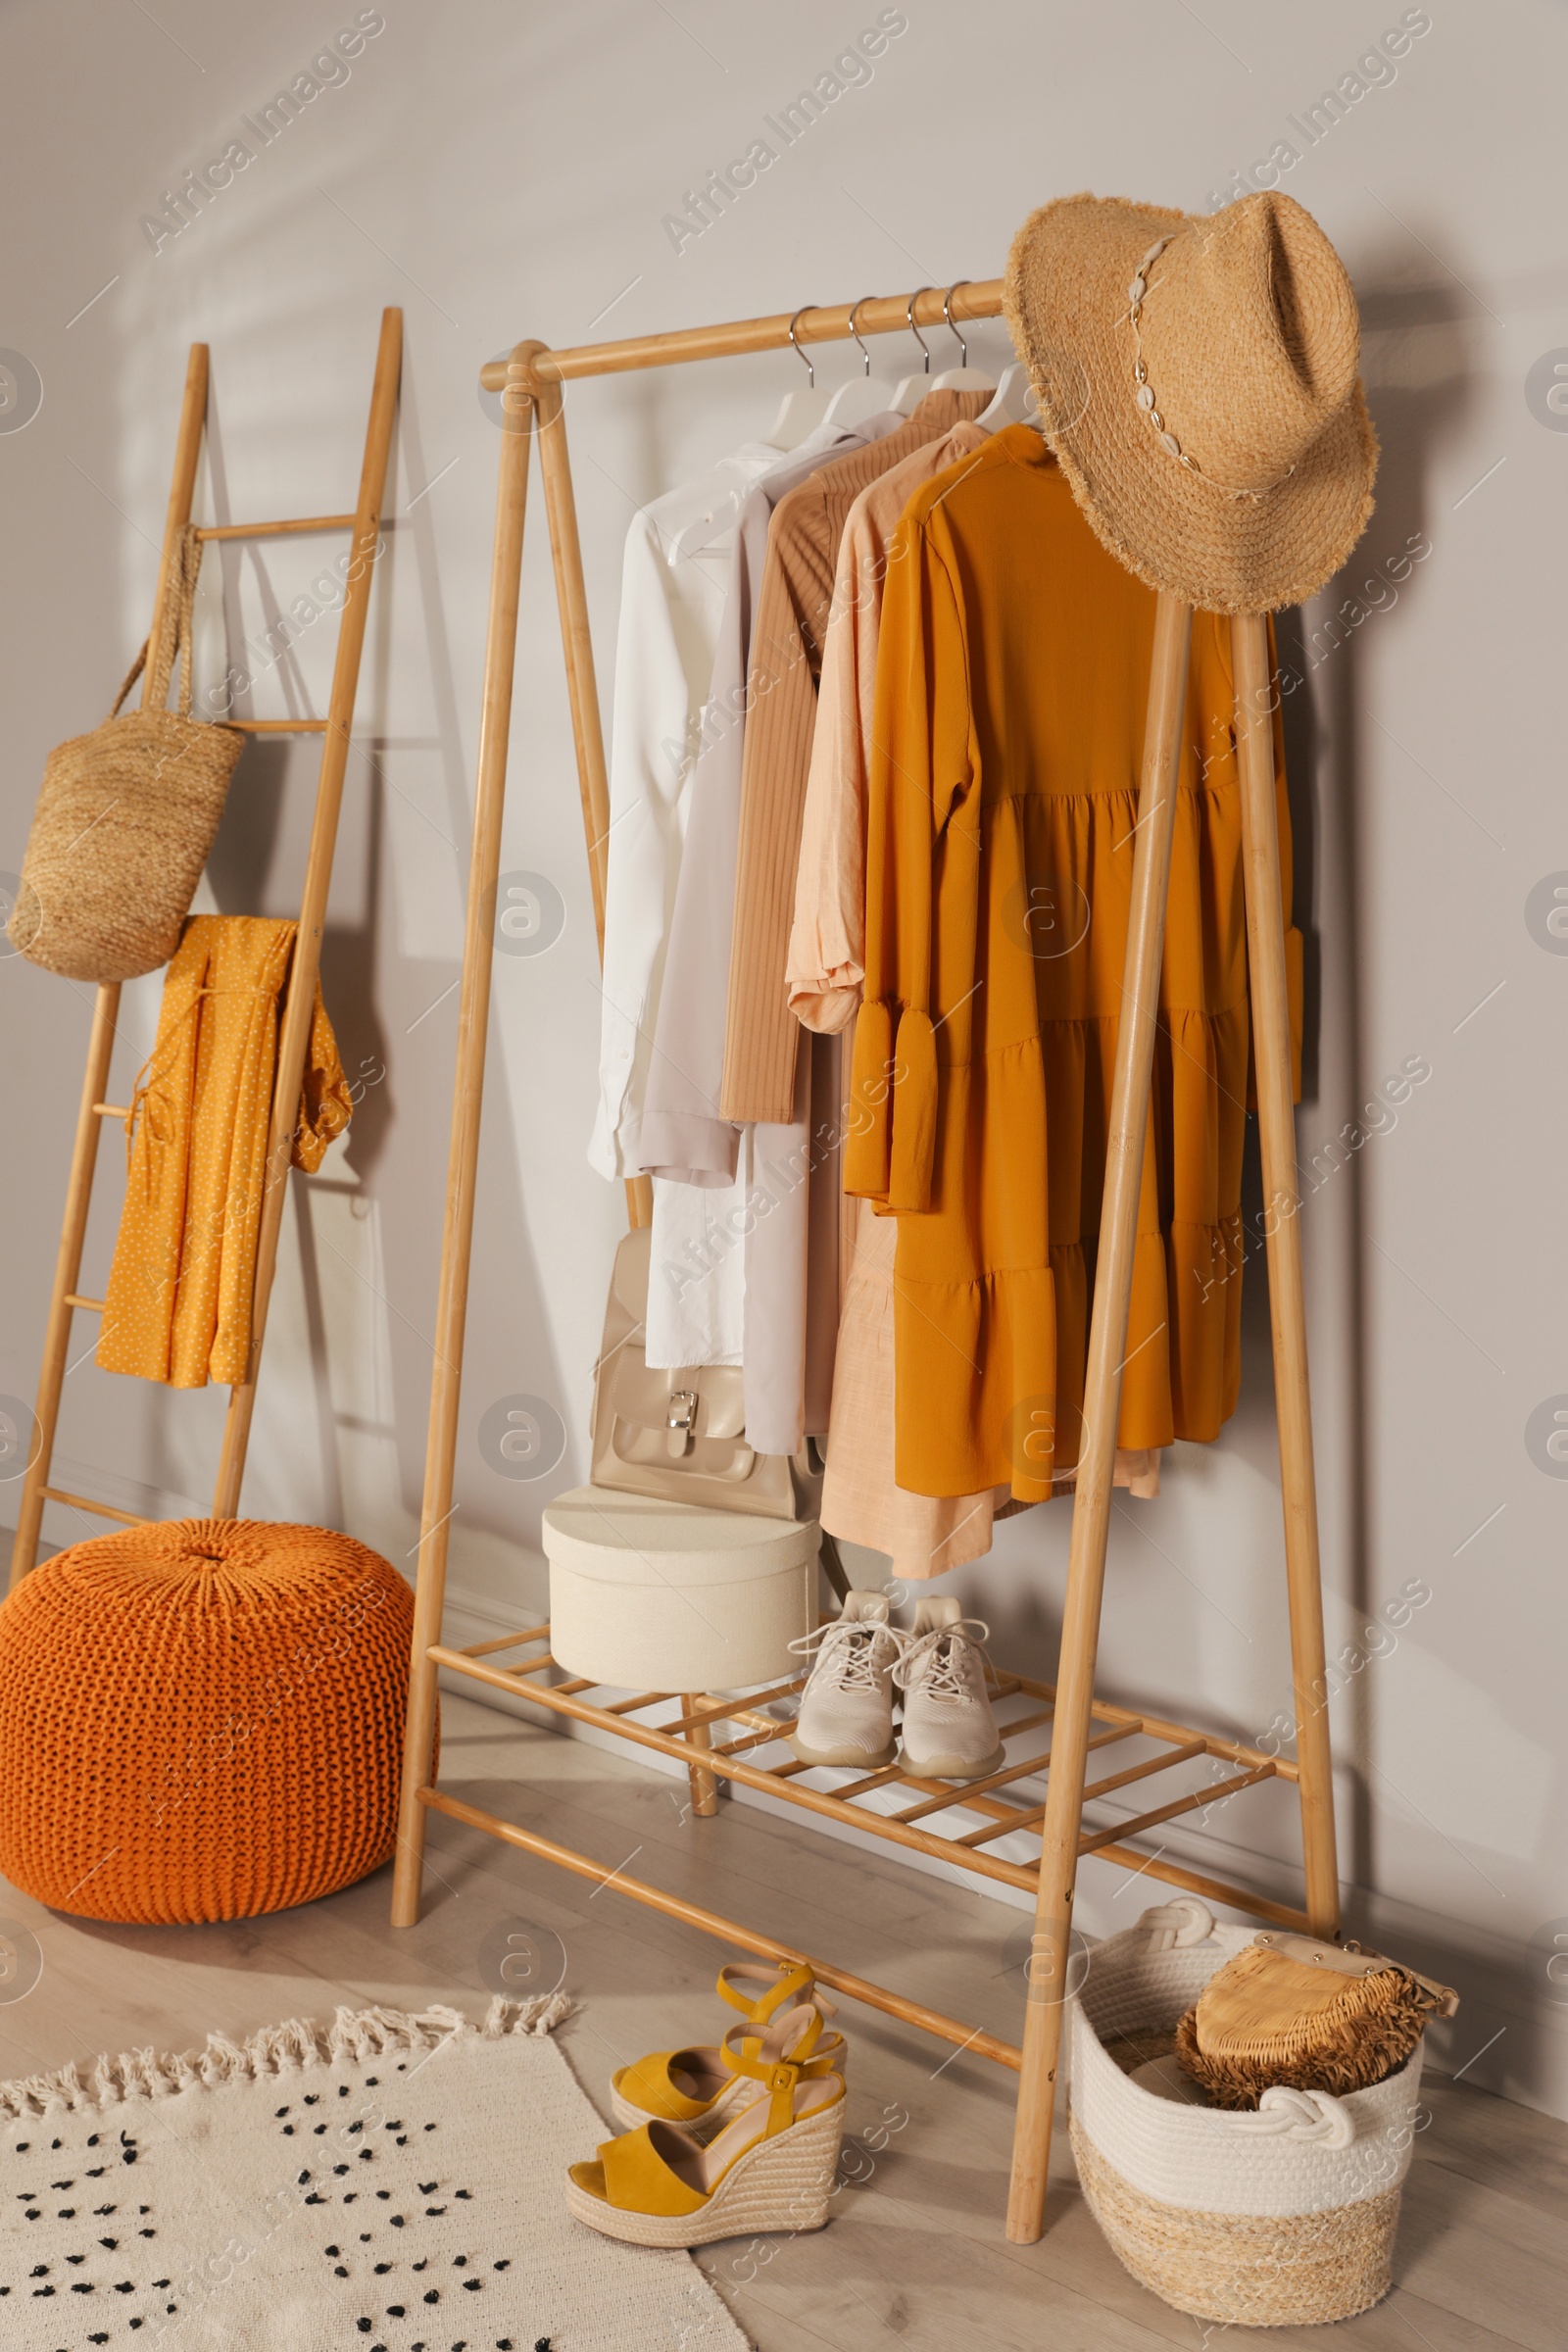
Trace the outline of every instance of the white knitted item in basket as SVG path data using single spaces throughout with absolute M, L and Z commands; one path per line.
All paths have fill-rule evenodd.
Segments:
M 1103 2045 L 1121 2036 L 1167 2037 L 1215 1971 L 1251 1938 L 1248 1930 L 1217 1925 L 1197 1898 L 1187 1897 L 1146 1913 L 1138 1926 L 1092 1948 L 1087 1978 L 1071 2006 L 1071 2107 L 1073 2138 L 1087 2198 L 1127 2268 L 1177 2307 L 1237 2324 L 1303 2324 L 1349 2315 L 1386 2291 L 1400 2186 L 1410 2161 L 1421 2068 L 1421 2047 L 1386 2082 L 1341 2098 L 1276 2086 L 1264 2092 L 1257 2112 L 1241 2114 L 1163 2100 L 1129 2079 Z

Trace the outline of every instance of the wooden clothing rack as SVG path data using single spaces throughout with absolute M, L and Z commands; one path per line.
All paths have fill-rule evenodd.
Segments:
M 318 734 L 322 751 L 290 979 L 280 1028 L 254 1277 L 247 1379 L 230 1391 L 212 1510 L 215 1519 L 237 1516 L 310 1030 L 401 368 L 402 311 L 389 307 L 382 316 L 357 503 L 353 513 L 204 526 L 196 534 L 204 543 L 342 530 L 353 534 L 327 715 L 323 718 L 229 719 L 225 722 L 253 736 Z M 138 1515 L 48 1483 L 74 1313 L 102 1313 L 104 1303 L 77 1289 L 103 1120 L 129 1118 L 129 1107 L 105 1101 L 116 1033 L 121 984 L 101 984 L 97 990 L 37 1394 L 37 1444 L 23 1486 L 10 1576 L 12 1590 L 35 1564 L 44 1503 L 51 1500 L 124 1525 L 150 1524 Z M 190 347 L 155 600 L 151 641 L 158 644 L 171 598 L 177 593 L 179 545 L 190 515 L 207 414 L 210 358 L 208 345 Z M 152 691 L 150 663 L 141 698 L 147 709 Z
M 616 1887 L 631 1897 L 753 1953 L 808 1958 L 823 1984 L 1018 2072 L 1008 2237 L 1025 2243 L 1041 2235 L 1057 2063 L 1068 1988 L 1070 1920 L 1079 1856 L 1094 1854 L 1279 1925 L 1335 1937 L 1340 1932 L 1265 619 L 1233 621 L 1244 826 L 1243 844 L 1298 1752 L 1295 1761 L 1093 1695 L 1138 1202 L 1151 1085 L 1192 609 L 1159 597 L 1058 1682 L 1054 1687 L 1004 1671 L 995 1695 L 1007 1764 L 966 1786 L 917 1780 L 900 1765 L 832 1791 L 808 1788 L 768 1703 L 802 1688 L 799 1678 L 740 1700 L 595 1695 L 583 1679 L 549 1682 L 548 1625 L 461 1649 L 441 1642 L 491 973 L 488 910 L 494 906 L 506 781 L 527 473 L 538 444 L 600 946 L 610 808 L 562 386 L 584 377 L 936 324 L 944 297 L 930 288 L 902 295 L 555 352 L 536 340 L 489 365 L 480 381 L 503 396 L 503 431 L 393 1923 L 412 1926 L 418 1914 L 425 1818 L 433 1810 L 602 1883 L 604 1868 L 589 1856 L 447 1794 L 426 1778 L 441 1667 L 688 1764 L 695 1813 L 710 1813 L 715 1776 L 1028 1892 L 1036 1897 L 1021 2048 L 616 1871 Z M 1306 1900 L 1302 1910 L 1265 1899 L 1129 1842 L 1218 1798 L 1276 1778 L 1299 1791 Z M 1084 1803 L 1171 1768 L 1201 1762 L 1211 1777 L 1190 1791 L 1107 1830 L 1085 1830 Z M 960 321 L 1000 316 L 1003 281 L 959 283 L 948 315 Z M 1136 1742 L 1147 1753 L 1091 1785 L 1088 1760 L 1102 1745 Z M 988 1849 L 1017 1832 L 1041 1840 L 1038 1860 L 1024 1865 Z M 1017 1787 L 1050 1767 L 1044 1804 L 1016 1803 Z M 647 1221 L 646 1179 L 627 1185 L 634 1223 Z M 499 1654 L 532 1645 L 535 1652 L 507 1667 Z

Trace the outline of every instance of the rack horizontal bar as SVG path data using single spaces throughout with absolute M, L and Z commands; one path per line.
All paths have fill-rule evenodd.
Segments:
M 742 1752 L 786 1743 L 789 1724 L 761 1711 L 766 1704 L 800 1693 L 804 1677 L 732 1699 L 687 1700 L 673 1721 L 657 1727 L 631 1718 L 662 1699 L 657 1692 L 596 1700 L 581 1695 L 598 1688 L 582 1676 L 552 1684 L 548 1626 L 537 1626 L 462 1650 L 435 1643 L 426 1652 L 431 1664 L 533 1702 L 690 1767 L 699 1754 L 703 1770 L 906 1848 L 1032 1894 L 1038 1884 L 1038 1861 L 1015 1862 L 984 1849 L 998 1838 L 1018 1832 L 1039 1834 L 1045 1806 L 1017 1804 L 994 1791 L 1049 1770 L 1050 1746 L 971 1785 L 928 1780 L 895 1763 L 831 1789 L 805 1785 L 801 1776 L 821 1769 L 803 1764 L 787 1750 L 773 1765 L 742 1759 Z M 1205 1757 L 1237 1767 L 1230 1775 L 1124 1822 L 1083 1833 L 1079 1848 L 1283 1926 L 1305 1928 L 1304 1912 L 1129 1846 L 1128 1839 L 1272 1779 L 1295 1780 L 1296 1766 L 1241 1742 L 1109 1702 L 1096 1701 L 1091 1749 L 1142 1738 L 1166 1750 L 1113 1773 L 1085 1790 L 1091 1799 Z M 1038 1729 L 1052 1714 L 1055 1691 L 1044 1683 L 1005 1671 L 996 1676 L 1000 1733 L 1004 1743 Z M 857 1800 L 893 1788 L 906 1788 L 918 1800 L 897 1813 Z M 914 1826 L 944 1813 L 976 1814 L 989 1817 L 978 1831 Z M 747 1726 L 746 1737 L 699 1748 L 693 1741 L 723 1721 Z M 542 1642 L 540 1654 L 508 1667 L 488 1662 L 494 1651 Z M 512 1834 L 500 1817 L 469 1807 L 466 1813 L 499 1837 Z M 1008 1718 L 1007 1700 L 1044 1701 Z M 425 1788 L 419 1801 L 437 1803 L 437 1791 Z
M 339 514 L 285 518 L 255 522 L 206 526 L 197 528 L 196 537 L 201 542 L 220 541 L 326 531 L 353 527 L 357 518 L 354 513 Z
M 706 1930 L 726 1942 L 760 1956 L 809 1966 L 818 1981 L 832 1989 L 1017 2072 L 1021 2065 L 1021 2051 L 1014 2045 L 797 1950 L 717 1914 L 639 1881 L 628 1879 L 622 1870 L 606 1871 L 583 1854 L 428 1787 L 417 1792 L 421 1806 L 483 1831 L 686 1924 Z
M 1192 1811 L 1210 1806 L 1247 1788 L 1276 1777 L 1272 1764 L 1266 1763 L 1252 1771 L 1235 1776 L 1207 1789 L 1198 1790 L 1140 1816 L 1114 1830 L 1079 1836 L 1078 1850 L 1081 1856 L 1094 1853 L 1102 1846 L 1128 1837 L 1142 1834 Z
M 849 338 L 853 330 L 861 336 L 908 330 L 909 323 L 931 327 L 944 321 L 944 289 L 922 288 L 917 293 L 869 298 L 859 303 L 818 307 L 686 330 L 533 354 L 529 365 L 541 380 L 559 381 L 731 356 Z M 1003 312 L 1003 279 L 962 283 L 954 290 L 949 314 L 956 323 L 994 318 Z M 515 362 L 495 360 L 480 368 L 480 385 L 491 392 L 507 390 Z

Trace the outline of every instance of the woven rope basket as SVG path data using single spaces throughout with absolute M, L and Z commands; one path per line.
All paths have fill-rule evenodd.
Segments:
M 1088 1978 L 1071 2005 L 1070 2132 L 1085 2197 L 1112 2247 L 1130 2274 L 1178 2310 L 1229 2326 L 1300 2326 L 1342 2320 L 1378 2302 L 1389 2289 L 1402 2182 L 1409 2166 L 1420 2079 L 1421 2047 L 1386 2082 L 1343 2097 L 1281 2087 L 1266 2089 L 1256 2113 L 1239 2114 L 1161 2097 L 1131 2078 L 1130 2068 L 1172 2050 L 1176 2024 L 1217 1968 L 1251 1939 L 1250 1930 L 1216 1925 L 1201 1902 L 1186 1897 L 1147 1912 L 1137 1926 L 1092 1948 Z
M 386 1560 L 349 1537 L 314 1526 L 190 1520 L 122 1529 L 42 1562 L 0 1606 L 0 1872 L 50 1907 L 100 1920 L 177 1924 L 242 1919 L 303 1902 L 353 1883 L 391 1857 L 395 1837 L 413 1611 L 411 1589 Z
M 22 956 L 69 979 L 118 983 L 155 969 L 171 957 L 220 820 L 231 775 L 245 740 L 237 729 L 191 717 L 191 616 L 203 544 L 188 527 L 179 548 L 177 578 L 158 646 L 143 646 L 105 723 L 55 748 L 47 760 L 7 934 Z M 149 660 L 151 687 L 147 708 L 122 714 L 120 706 Z M 181 659 L 178 710 L 165 708 L 175 658 Z

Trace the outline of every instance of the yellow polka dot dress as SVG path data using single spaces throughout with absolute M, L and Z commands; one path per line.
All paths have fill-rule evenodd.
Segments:
M 297 926 L 280 918 L 198 916 L 188 921 L 167 972 L 155 1047 L 132 1101 L 127 1190 L 108 1286 L 96 1361 L 100 1367 L 184 1388 L 244 1383 L 248 1372 L 254 1270 L 275 1069 L 279 1000 L 285 989 Z M 318 985 L 291 1164 L 312 1173 L 352 1115 L 352 1102 Z

